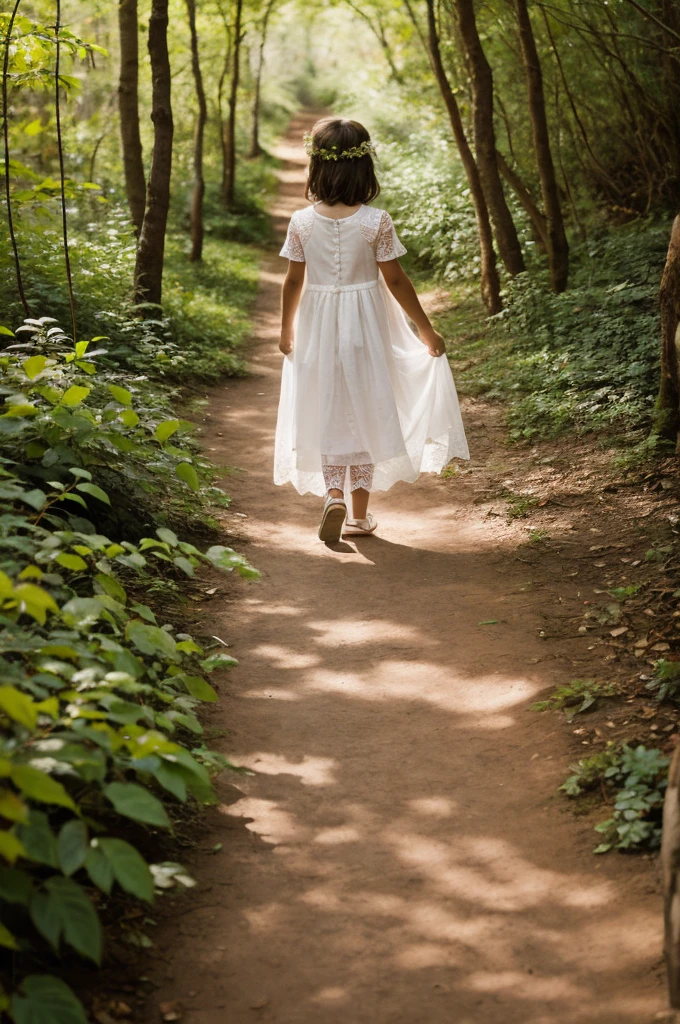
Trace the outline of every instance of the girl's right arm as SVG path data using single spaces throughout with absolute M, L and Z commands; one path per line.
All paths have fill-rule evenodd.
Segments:
M 288 269 L 282 289 L 282 295 L 281 336 L 279 346 L 280 351 L 287 356 L 293 351 L 294 331 L 294 319 L 297 310 L 304 281 L 306 263 L 289 260 Z
M 415 323 L 421 339 L 428 349 L 431 356 L 437 357 L 445 353 L 445 342 L 442 336 L 434 329 L 421 305 L 412 282 L 399 263 L 398 258 L 379 262 L 379 266 L 384 278 L 386 286 L 410 319 Z

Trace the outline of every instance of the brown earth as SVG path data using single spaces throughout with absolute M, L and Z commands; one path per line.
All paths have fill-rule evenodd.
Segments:
M 607 515 L 612 531 L 626 532 L 614 495 L 599 496 L 596 516 L 585 495 L 588 472 L 568 495 L 558 479 L 583 453 L 553 448 L 546 459 L 508 449 L 495 411 L 470 400 L 463 407 L 473 460 L 456 478 L 425 477 L 372 499 L 379 534 L 327 549 L 316 537 L 321 502 L 272 484 L 272 456 L 281 360 L 276 343 L 282 261 L 272 255 L 263 268 L 248 377 L 214 391 L 201 435 L 214 462 L 239 468 L 226 481 L 234 506 L 224 517 L 235 543 L 264 574 L 259 584 L 234 584 L 199 608 L 203 628 L 228 642 L 241 664 L 226 679 L 211 724 L 224 738 L 210 742 L 255 773 L 222 781 L 222 802 L 190 863 L 200 887 L 172 902 L 156 941 L 162 953 L 150 973 L 159 990 L 148 1021 L 181 1017 L 188 1024 L 636 1024 L 653 1020 L 665 1005 L 661 956 L 661 911 L 656 865 L 618 854 L 594 858 L 592 821 L 574 819 L 555 794 L 569 762 L 592 738 L 575 738 L 561 717 L 528 712 L 536 696 L 619 657 L 614 641 L 577 632 L 588 581 L 570 559 L 583 558 L 591 569 Z M 504 491 L 529 469 L 556 499 L 535 512 L 554 537 L 528 543 L 525 523 L 508 519 Z M 287 144 L 275 217 L 280 231 L 301 200 L 305 157 L 295 143 L 304 125 L 295 121 Z

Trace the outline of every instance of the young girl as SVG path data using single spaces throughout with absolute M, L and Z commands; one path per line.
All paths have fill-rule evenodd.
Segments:
M 367 509 L 371 490 L 388 490 L 397 480 L 415 481 L 421 472 L 438 472 L 455 457 L 469 458 L 454 382 L 446 359 L 444 339 L 434 330 L 397 258 L 405 253 L 388 213 L 368 205 L 380 194 L 372 160 L 373 150 L 368 131 L 358 122 L 328 117 L 316 123 L 305 141 L 310 163 L 305 195 L 314 204 L 293 214 L 281 255 L 289 260 L 282 296 L 281 350 L 285 356 L 276 436 L 274 480 L 277 485 L 291 481 L 300 494 L 311 493 L 326 496 L 318 537 L 328 544 L 340 540 L 347 513 L 347 497 L 351 496 L 353 517 L 347 521 L 348 532 L 370 534 L 378 525 Z M 420 338 L 409 329 L 404 311 L 418 329 Z

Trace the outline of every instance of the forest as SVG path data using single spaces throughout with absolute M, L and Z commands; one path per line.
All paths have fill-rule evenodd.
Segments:
M 605 637 L 612 658 L 575 680 L 542 679 L 532 723 L 559 722 L 573 761 L 558 800 L 578 807 L 568 832 L 584 830 L 580 815 L 595 814 L 599 855 L 620 851 L 658 860 L 664 792 L 669 816 L 662 856 L 667 913 L 666 950 L 672 1007 L 680 1008 L 680 932 L 673 915 L 677 870 L 677 765 L 667 783 L 680 710 L 677 449 L 680 416 L 680 4 L 672 0 L 206 0 L 2 0 L 2 232 L 0 297 L 0 617 L 0 855 L 0 1015 L 18 1024 L 75 1024 L 184 1019 L 175 1002 L 152 1014 L 147 993 L 132 1008 L 110 994 L 157 941 L 145 922 L 201 892 L 201 874 L 184 862 L 192 830 L 221 803 L 220 786 L 247 771 L 210 718 L 245 662 L 205 623 L 192 630 L 191 604 L 204 599 L 206 581 L 246 607 L 272 573 L 226 523 L 240 479 L 238 452 L 228 467 L 215 461 L 197 429 L 216 387 L 246 386 L 261 269 L 279 248 L 272 211 L 282 181 L 291 128 L 329 111 L 364 122 L 376 143 L 380 196 L 409 252 L 402 262 L 422 293 L 430 295 L 461 396 L 474 409 L 500 410 L 500 458 L 544 464 L 573 451 L 572 477 L 589 462 L 613 517 L 609 547 L 624 547 L 625 580 L 605 566 L 600 537 L 584 540 L 595 598 L 579 594 L 571 636 Z M 516 486 L 501 461 L 493 481 L 469 498 L 480 507 L 492 488 L 509 530 L 522 530 L 523 572 L 568 557 L 539 517 L 561 503 L 535 484 Z M 592 535 L 604 531 L 602 504 L 589 511 Z M 445 501 L 465 476 L 445 469 Z M 636 532 L 656 500 L 647 542 Z M 618 516 L 615 491 L 625 496 L 628 526 Z M 544 1020 L 482 1014 L 474 1021 Z M 629 857 L 625 870 L 640 873 L 649 862 Z M 553 1020 L 614 1020 L 562 1014 Z M 492 632 L 502 615 L 477 622 Z M 591 734 L 578 727 L 598 713 Z

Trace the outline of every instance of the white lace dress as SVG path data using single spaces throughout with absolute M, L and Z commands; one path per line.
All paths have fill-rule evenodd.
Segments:
M 414 482 L 421 472 L 438 472 L 454 458 L 470 458 L 454 383 L 446 356 L 433 358 L 408 325 L 404 313 L 384 283 L 377 264 L 405 254 L 388 212 L 364 205 L 352 215 L 338 220 L 322 216 L 311 206 L 293 214 L 281 256 L 307 264 L 305 285 L 296 316 L 293 352 L 284 359 L 275 446 L 274 483 L 292 483 L 299 493 L 326 494 L 324 467 L 362 466 L 372 470 L 372 479 L 367 478 L 368 490 L 386 490 L 399 480 Z

